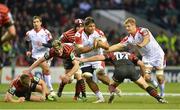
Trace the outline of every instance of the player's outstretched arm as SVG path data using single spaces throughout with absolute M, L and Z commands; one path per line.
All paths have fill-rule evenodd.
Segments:
M 5 102 L 12 102 L 17 103 L 21 103 L 25 101 L 25 98 L 23 97 L 18 98 L 17 100 L 13 98 L 13 95 L 8 92 L 7 92 L 4 99 Z
M 97 56 L 93 56 L 88 58 L 76 58 L 78 61 L 83 62 L 90 62 L 97 61 L 101 61 L 105 60 L 105 56 L 103 55 L 95 55 Z
M 124 48 L 126 46 L 121 43 L 117 43 L 119 44 L 115 44 L 109 47 L 110 48 L 106 51 L 109 52 L 113 52 L 118 51 Z
M 35 61 L 28 69 L 23 71 L 23 73 L 27 74 L 31 73 L 32 70 L 38 66 L 40 65 L 38 64 L 40 64 L 45 61 L 46 61 L 45 57 L 41 57 L 41 58 Z

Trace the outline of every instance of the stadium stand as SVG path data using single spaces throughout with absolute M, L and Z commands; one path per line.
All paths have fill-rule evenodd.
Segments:
M 17 35 L 16 39 L 11 44 L 3 45 L 3 50 L 5 51 L 3 57 L 5 66 L 10 65 L 12 60 L 16 61 L 16 66 L 25 66 L 29 65 L 30 59 L 24 56 L 26 51 L 24 38 L 26 31 L 32 27 L 31 20 L 32 16 L 37 15 L 42 16 L 43 20 L 44 27 L 49 29 L 54 37 L 58 37 L 63 31 L 67 30 L 71 26 L 73 19 L 78 18 L 83 18 L 90 15 L 94 10 L 98 9 L 102 9 L 106 10 L 111 9 L 117 10 L 118 9 L 125 10 L 133 14 L 149 21 L 163 28 L 167 31 L 171 31 L 173 34 L 173 36 L 169 36 L 162 33 L 164 32 L 160 32 L 156 35 L 158 40 L 158 41 L 163 48 L 166 53 L 167 65 L 180 65 L 180 57 L 178 57 L 180 54 L 180 12 L 178 11 L 180 7 L 180 0 L 17 0 L 6 0 L 2 3 L 4 3 L 10 8 L 14 18 L 17 31 Z M 111 45 L 119 40 L 120 40 L 120 36 L 124 36 L 126 34 L 118 32 L 118 29 L 106 29 L 104 30 Z M 52 63 L 53 66 L 61 65 L 63 61 L 55 59 Z

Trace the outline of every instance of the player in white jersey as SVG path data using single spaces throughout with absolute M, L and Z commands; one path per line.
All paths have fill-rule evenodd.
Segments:
M 84 29 L 83 29 L 79 31 L 75 34 L 77 41 L 76 39 L 76 44 L 79 52 L 81 53 L 81 57 L 84 58 L 85 58 L 96 55 L 101 54 L 103 54 L 103 49 L 108 49 L 109 47 L 109 45 L 104 34 L 101 30 L 97 29 L 96 30 L 94 19 L 91 17 L 87 17 L 84 22 Z M 89 73 L 93 74 L 94 70 L 96 72 L 97 78 L 103 82 L 104 84 L 109 85 L 110 81 L 108 77 L 106 75 L 105 77 L 104 68 L 104 62 L 100 61 L 97 61 L 93 62 L 87 62 L 82 65 L 81 66 L 82 72 L 85 73 L 89 72 Z M 97 85 L 92 79 L 92 77 L 86 77 L 86 81 L 88 85 L 91 89 L 96 95 L 98 99 L 95 103 L 99 103 L 104 102 L 104 99 L 101 92 L 100 91 Z M 94 48 L 95 47 L 97 48 Z
M 133 18 L 127 18 L 124 23 L 126 29 L 129 34 L 130 35 L 126 37 L 119 43 L 114 45 L 109 48 L 109 51 L 115 51 L 120 49 L 128 45 L 129 44 L 138 49 L 138 50 L 142 57 L 142 61 L 144 62 L 145 66 L 144 75 L 146 80 L 152 82 L 153 85 L 157 87 L 158 85 L 156 81 L 152 79 L 150 75 L 148 74 L 152 72 L 153 66 L 156 70 L 156 73 L 157 79 L 159 83 L 159 87 L 161 92 L 160 94 L 163 98 L 164 94 L 164 84 L 165 82 L 164 77 L 163 70 L 165 66 L 164 61 L 164 53 L 162 49 L 157 42 L 149 30 L 145 28 L 140 28 L 136 26 L 136 20 Z
M 31 42 L 32 49 L 30 52 L 30 50 L 26 52 L 27 57 L 28 56 L 32 56 L 33 59 L 36 60 L 44 56 L 44 54 L 50 50 L 49 47 L 51 47 L 51 43 L 52 39 L 51 33 L 46 29 L 42 28 L 42 18 L 38 16 L 34 16 L 33 19 L 33 26 L 34 28 L 26 33 L 26 38 L 25 36 L 26 41 Z M 44 79 L 49 89 L 52 93 L 52 94 L 56 94 L 53 92 L 53 88 L 51 83 L 50 66 L 50 61 L 46 62 L 41 63 L 40 67 L 42 68 L 42 72 L 44 76 Z

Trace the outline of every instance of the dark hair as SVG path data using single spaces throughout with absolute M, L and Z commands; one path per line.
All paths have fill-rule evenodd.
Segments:
M 34 15 L 33 20 L 37 19 L 41 20 L 39 21 L 42 22 L 42 18 L 39 16 L 35 16 Z
M 91 17 L 86 17 L 84 21 L 84 25 L 86 26 L 90 24 L 91 23 L 95 23 L 94 19 Z
M 30 79 L 30 76 L 27 74 L 22 74 L 20 77 L 21 82 L 23 83 L 27 83 L 25 81 L 27 80 L 25 79 Z

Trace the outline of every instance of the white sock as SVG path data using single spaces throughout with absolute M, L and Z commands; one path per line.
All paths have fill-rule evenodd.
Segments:
M 53 91 L 52 83 L 51 82 L 51 75 L 44 75 L 44 78 L 47 85 L 50 91 Z
M 160 96 L 163 97 L 164 97 L 164 95 L 165 83 L 161 84 L 159 84 L 160 92 Z
M 150 81 L 150 82 L 156 89 L 158 87 L 158 83 L 155 79 L 151 78 Z
M 101 92 L 99 91 L 95 93 L 96 97 L 99 99 L 104 100 L 104 98 Z

